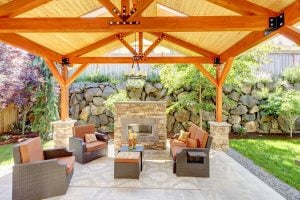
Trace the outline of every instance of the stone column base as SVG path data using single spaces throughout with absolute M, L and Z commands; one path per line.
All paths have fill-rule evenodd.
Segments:
M 229 148 L 229 134 L 231 130 L 231 124 L 224 122 L 218 123 L 220 122 L 209 122 L 210 126 L 210 134 L 213 138 L 212 143 L 212 149 L 220 151 L 227 151 Z
M 67 121 L 56 121 L 51 123 L 53 126 L 53 134 L 54 146 L 55 148 L 62 147 L 69 148 L 69 137 L 72 137 L 73 135 L 73 128 L 76 121 L 77 120 L 69 120 Z

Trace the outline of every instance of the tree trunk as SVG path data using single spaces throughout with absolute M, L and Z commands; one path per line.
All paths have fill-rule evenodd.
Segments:
M 203 126 L 203 123 L 202 120 L 203 122 L 202 118 L 203 120 L 202 110 L 200 107 L 199 114 L 199 126 L 202 130 Z M 201 85 L 200 83 L 199 90 L 199 98 L 198 101 L 199 99 L 199 104 L 202 105 L 202 90 Z

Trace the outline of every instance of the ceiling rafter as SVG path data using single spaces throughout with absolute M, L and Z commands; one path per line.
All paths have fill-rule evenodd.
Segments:
M 81 56 L 99 48 L 101 48 L 101 47 L 111 43 L 117 40 L 117 35 L 122 35 L 120 36 L 125 37 L 133 33 L 118 33 L 113 35 L 112 35 L 98 41 L 87 46 L 77 50 L 73 52 L 66 55 L 68 57 L 72 57 Z
M 66 87 L 67 87 L 74 82 L 74 81 L 89 65 L 89 63 L 84 63 L 86 64 L 83 64 L 79 67 L 78 67 L 74 73 L 67 79 L 66 83 Z
M 48 67 L 53 75 L 56 79 L 60 85 L 60 86 L 64 86 L 66 83 L 61 74 L 58 70 L 56 66 L 55 65 L 53 60 L 49 60 L 49 59 L 44 57 L 44 59 Z
M 131 17 L 138 16 L 139 16 L 152 4 L 154 0 L 140 0 L 137 2 L 137 6 L 134 8 L 136 8 L 136 12 L 134 13 L 133 13 Z
M 151 44 L 143 54 L 142 56 L 145 57 L 147 57 L 154 49 L 155 48 L 160 44 L 165 37 L 165 36 L 164 34 L 160 34 L 158 38 Z
M 277 14 L 277 13 L 264 7 L 260 6 L 259 5 L 246 0 L 206 0 L 214 4 L 225 8 L 240 14 L 243 15 L 259 15 L 276 16 Z
M 277 34 L 282 33 L 280 32 L 285 30 L 281 28 L 280 28 L 279 29 L 273 32 L 266 36 L 264 35 L 264 31 L 255 31 L 251 33 L 226 50 L 220 55 L 221 62 L 225 62 L 229 57 L 235 57 L 246 51 L 263 42 L 271 38 Z M 296 2 L 281 11 L 280 13 L 285 13 L 285 26 L 289 26 L 295 24 L 300 21 L 300 0 L 297 0 Z
M 294 42 L 298 45 L 300 45 L 300 30 L 294 27 L 282 27 L 281 31 L 279 32 L 283 35 Z
M 116 35 L 116 37 L 129 51 L 134 55 L 138 55 L 138 54 L 134 48 L 133 50 L 133 47 L 123 38 L 124 37 L 120 35 Z
M 116 18 L 121 18 L 121 16 L 116 14 L 119 13 L 121 14 L 120 10 L 116 7 L 118 6 L 114 6 L 116 5 L 114 4 L 109 0 L 98 0 L 108 11 L 110 13 Z M 115 10 L 116 12 L 113 11 Z
M 11 1 L 1 6 L 0 7 L 0 17 L 15 17 L 21 14 L 31 10 L 49 2 L 53 0 L 14 0 L 15 1 Z
M 226 62 L 224 67 L 223 68 L 222 73 L 221 71 L 220 77 L 217 78 L 217 82 L 218 86 L 222 86 L 223 85 L 230 70 L 232 66 L 233 60 L 234 62 L 234 57 L 230 57 Z
M 224 31 L 264 31 L 268 26 L 268 16 L 193 16 L 191 17 L 135 17 L 130 19 L 134 21 L 140 21 L 140 24 L 130 25 L 110 25 L 109 22 L 115 20 L 112 17 L 104 18 L 0 18 L 0 33 L 17 32 L 115 32 L 190 32 Z
M 211 81 L 211 84 L 212 82 L 214 86 L 218 86 L 217 83 L 216 78 L 211 75 L 211 73 L 206 70 L 204 66 L 200 63 L 195 63 L 195 67 L 204 75 Z
M 213 63 L 213 60 L 209 58 L 205 57 L 176 57 L 170 56 L 172 57 L 146 57 L 139 61 L 139 63 L 170 63 L 168 64 L 177 63 L 194 63 L 192 64 L 199 63 Z M 108 63 L 112 64 L 117 63 L 115 64 L 126 63 L 132 63 L 132 57 L 70 57 L 70 62 L 73 63 L 83 64 L 86 63 Z
M 24 50 L 28 52 L 32 53 L 36 55 L 42 56 L 42 57 L 51 59 L 55 61 L 59 61 L 64 56 L 54 51 L 32 41 L 17 34 L 13 33 L 0 33 L 0 41 L 2 41 L 7 44 L 11 45 Z
M 218 55 L 207 50 L 190 43 L 165 33 L 163 33 L 165 36 L 164 39 L 165 40 L 175 44 L 192 51 L 196 53 L 200 54 L 204 56 L 211 57 L 211 58 L 218 57 Z M 158 36 L 162 33 L 157 33 L 151 32 L 150 34 L 157 36 Z

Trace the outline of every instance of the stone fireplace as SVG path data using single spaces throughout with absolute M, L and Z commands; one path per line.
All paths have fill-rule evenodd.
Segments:
M 166 102 L 162 101 L 128 101 L 124 102 L 115 102 L 114 128 L 114 141 L 115 149 L 119 149 L 122 144 L 127 144 L 128 138 L 128 131 L 132 130 L 137 133 L 137 143 L 144 145 L 145 149 L 151 149 L 158 150 L 165 149 L 166 147 L 167 130 L 166 127 L 167 123 L 166 112 Z

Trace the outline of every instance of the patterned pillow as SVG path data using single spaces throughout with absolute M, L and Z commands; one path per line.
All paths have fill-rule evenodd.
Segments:
M 96 135 L 94 134 L 85 134 L 85 142 L 87 143 L 91 143 L 97 141 Z
M 179 134 L 178 140 L 183 142 L 186 143 L 190 133 L 188 132 L 186 132 L 182 130 L 180 132 L 180 136 Z
M 190 148 L 197 148 L 197 142 L 198 144 L 197 139 L 192 139 L 188 138 L 187 141 L 187 147 Z

